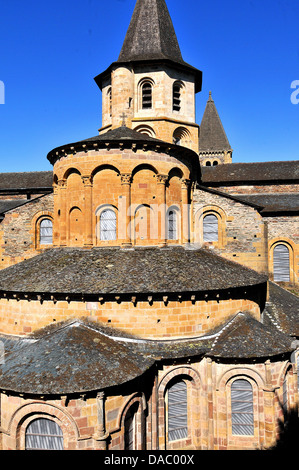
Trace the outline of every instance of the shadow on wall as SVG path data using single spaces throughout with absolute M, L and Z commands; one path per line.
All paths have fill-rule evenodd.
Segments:
M 289 412 L 285 413 L 285 422 L 278 420 L 278 434 L 277 443 L 268 450 L 273 451 L 292 451 L 296 450 L 298 446 L 299 430 L 299 424 L 298 407 Z

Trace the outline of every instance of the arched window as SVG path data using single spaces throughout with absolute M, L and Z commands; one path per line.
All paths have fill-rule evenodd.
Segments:
M 254 423 L 253 400 L 253 390 L 251 384 L 247 380 L 243 379 L 238 379 L 233 382 L 231 386 L 231 408 L 232 430 L 232 435 L 254 435 Z
M 40 245 L 51 245 L 53 242 L 53 223 L 51 219 L 42 219 L 40 223 Z
M 178 238 L 178 222 L 177 211 L 175 210 L 169 210 L 167 216 L 167 236 L 168 240 L 177 240 Z
M 58 424 L 51 420 L 42 418 L 43 419 L 37 419 L 31 422 L 27 428 L 25 435 L 25 446 L 26 450 L 63 450 L 63 434 L 61 429 Z
M 116 240 L 116 215 L 114 211 L 110 209 L 106 209 L 101 213 L 100 220 L 100 240 L 105 241 L 111 241 Z
M 273 253 L 273 262 L 274 282 L 290 282 L 290 257 L 289 250 L 287 246 L 283 244 L 279 244 L 275 246 Z
M 125 433 L 125 446 L 124 444 L 125 450 L 137 450 L 137 416 L 139 405 L 137 401 L 135 404 L 130 407 L 126 415 L 124 423 Z
M 173 441 L 188 438 L 188 424 L 187 401 L 187 384 L 183 381 L 179 381 L 171 386 L 168 390 L 167 394 L 168 402 L 167 415 L 168 437 L 168 441 Z
M 175 130 L 173 134 L 173 143 L 176 145 L 188 145 L 188 143 L 190 139 L 190 133 L 186 128 L 180 127 L 176 129 Z
M 112 115 L 112 90 L 111 86 L 108 90 L 107 94 L 108 104 L 109 114 L 111 118 Z
M 218 165 L 218 161 L 214 160 L 216 161 L 213 161 L 213 166 L 217 166 Z
M 152 85 L 150 81 L 145 81 L 142 85 L 141 89 L 142 93 L 142 108 L 144 109 L 148 109 L 152 108 Z
M 207 161 L 206 164 L 206 166 L 211 166 L 211 162 L 209 161 Z
M 218 219 L 215 215 L 211 214 L 204 216 L 203 223 L 203 241 L 206 242 L 217 242 L 218 240 Z
M 175 82 L 173 86 L 173 111 L 175 111 L 179 112 L 181 109 L 181 94 L 182 84 L 177 82 Z

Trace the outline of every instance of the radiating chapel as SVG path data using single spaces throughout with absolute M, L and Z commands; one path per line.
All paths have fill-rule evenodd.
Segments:
M 298 298 L 299 222 L 299 161 L 234 164 L 232 149 L 210 92 L 200 126 L 195 121 L 195 98 L 202 88 L 202 72 L 184 61 L 165 0 L 138 0 L 118 59 L 94 79 L 102 94 L 102 125 L 96 136 L 57 147 L 47 154 L 54 172 L 0 173 L 0 445 L 3 450 L 47 449 L 54 450 L 245 450 L 274 448 L 281 442 L 284 428 L 297 411 L 298 400 L 299 304 Z

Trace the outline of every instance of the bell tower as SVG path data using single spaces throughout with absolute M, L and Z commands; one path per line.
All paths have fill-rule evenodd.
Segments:
M 155 138 L 186 147 L 198 152 L 198 141 L 199 127 L 195 121 L 195 94 L 201 91 L 202 81 L 202 72 L 188 64 L 184 62 L 170 15 L 165 0 L 137 0 L 133 14 L 118 60 L 112 64 L 108 69 L 94 79 L 102 92 L 102 128 L 99 130 L 100 134 L 110 129 L 118 128 L 123 124 L 125 115 L 126 126 Z

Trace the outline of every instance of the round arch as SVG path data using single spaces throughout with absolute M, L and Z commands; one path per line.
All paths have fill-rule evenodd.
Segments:
M 9 435 L 15 440 L 17 450 L 25 450 L 25 435 L 26 429 L 31 422 L 39 418 L 43 418 L 51 420 L 57 423 L 60 427 L 63 433 L 64 443 L 64 448 L 67 449 L 71 442 L 77 442 L 80 436 L 79 430 L 76 423 L 70 414 L 59 407 L 45 403 L 33 402 L 34 403 L 26 404 L 15 411 L 9 423 L 8 430 Z
M 269 241 L 268 249 L 269 257 L 269 273 L 272 280 L 274 279 L 274 251 L 277 246 L 281 245 L 285 246 L 288 250 L 289 254 L 289 281 L 286 282 L 292 283 L 296 282 L 297 278 L 295 263 L 295 257 L 296 249 L 295 245 L 293 241 L 287 238 L 283 237 L 277 237 Z

